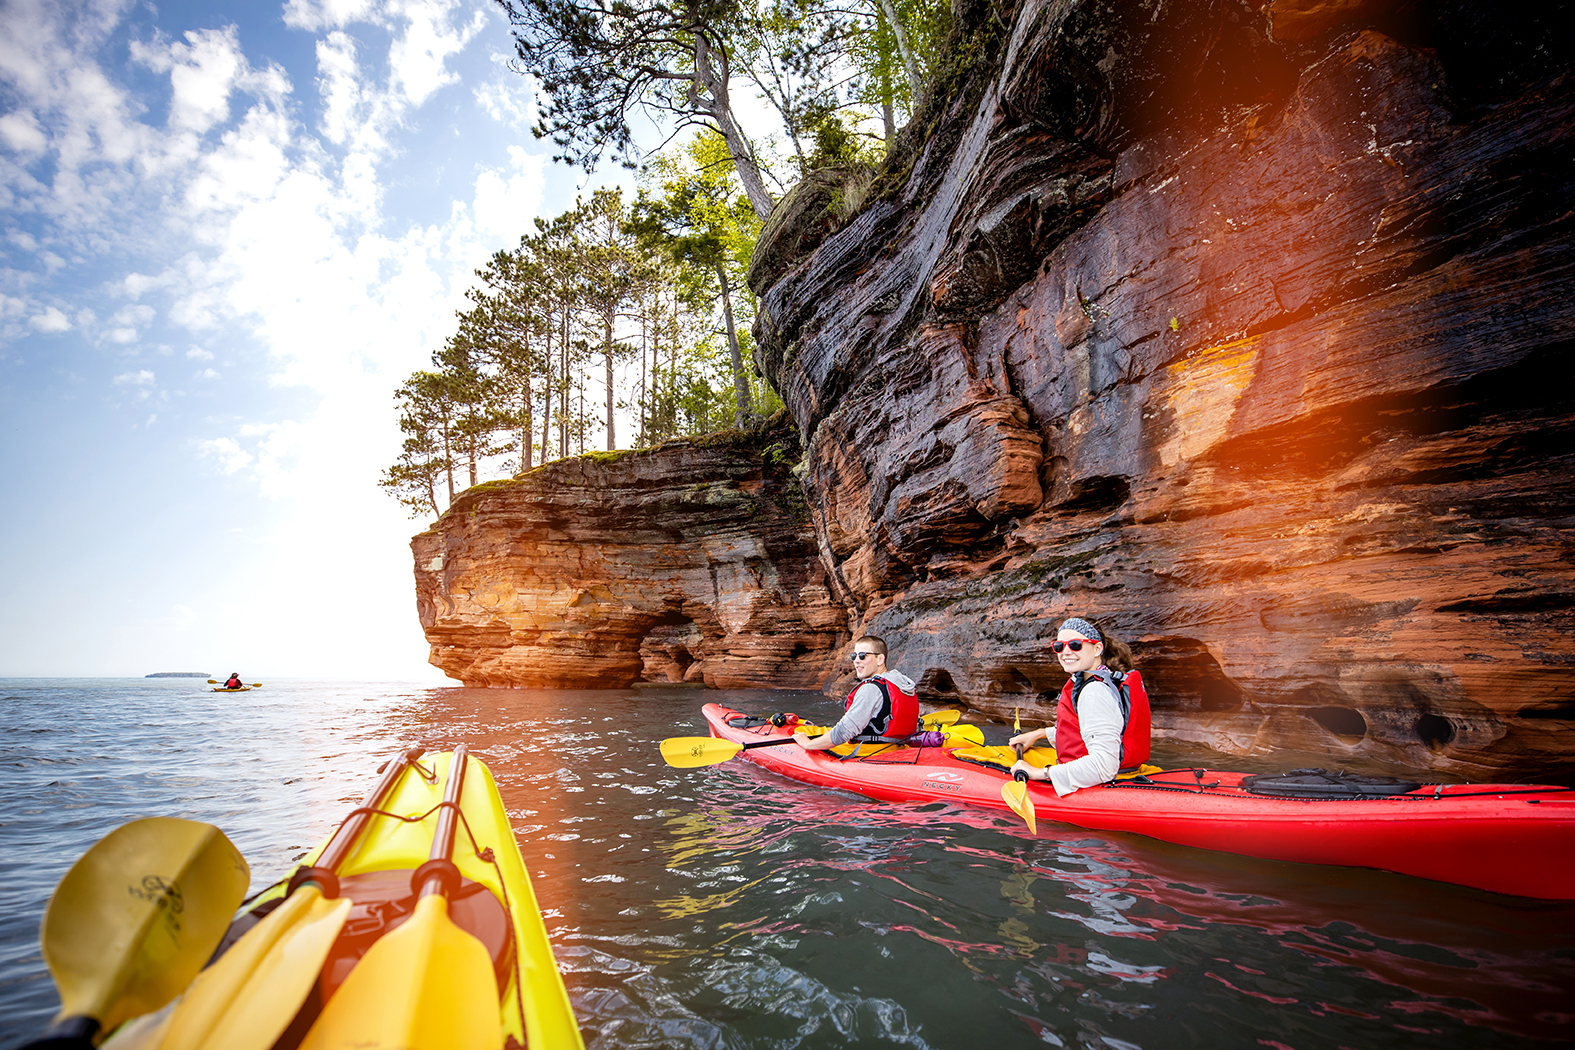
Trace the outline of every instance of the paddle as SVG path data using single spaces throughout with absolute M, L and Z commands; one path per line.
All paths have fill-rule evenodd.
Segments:
M 678 768 L 690 768 L 716 764 L 729 760 L 744 750 L 794 743 L 794 738 L 789 735 L 741 744 L 720 738 L 704 737 L 690 737 L 668 738 L 661 741 L 660 748 L 663 759 L 670 766 Z
M 206 681 L 211 685 L 219 685 L 223 684 L 218 681 L 219 680 L 209 679 Z M 249 688 L 261 688 L 263 684 L 259 682 L 257 683 L 250 683 Z
M 714 737 L 688 737 L 668 738 L 660 741 L 660 751 L 665 762 L 670 766 L 678 768 L 692 768 L 723 763 L 743 751 L 754 748 L 776 746 L 793 742 L 793 736 L 783 736 L 741 744 Z M 942 709 L 923 716 L 921 724 L 941 728 L 957 723 L 961 713 L 956 709 Z M 975 742 L 970 735 L 970 742 L 983 743 L 983 738 L 980 734 Z
M 28 1047 L 89 1048 L 96 1033 L 110 1031 L 126 1020 L 163 1007 L 189 984 L 218 944 L 247 889 L 250 873 L 244 858 L 219 829 L 208 824 L 160 816 L 133 821 L 111 832 L 80 857 L 59 883 L 47 907 L 41 929 L 41 951 L 59 989 L 62 1006 L 51 1029 Z
M 298 869 L 291 879 L 292 890 L 283 902 L 236 942 L 214 965 L 200 975 L 173 1014 L 160 1050 L 194 1050 L 222 1047 L 226 1050 L 268 1050 L 288 1026 L 311 989 L 349 911 L 351 901 L 338 897 L 336 872 L 359 839 L 372 815 L 361 810 L 376 809 L 421 751 L 413 747 L 385 764 L 383 777 L 334 834 L 312 867 Z
M 346 1047 L 395 1048 L 402 1050 L 501 1050 L 504 1043 L 497 986 L 488 950 L 476 937 L 455 925 L 448 913 L 448 897 L 460 887 L 461 874 L 451 860 L 468 753 L 462 744 L 454 751 L 429 860 L 415 871 L 411 881 L 419 897 L 411 918 L 375 942 L 330 1000 L 302 1044 L 300 1050 L 327 1050 Z
M 1002 791 L 1003 799 L 1011 810 L 1026 822 L 1031 835 L 1036 835 L 1036 816 L 1034 808 L 1028 800 L 1026 774 L 1018 770 L 1014 775 L 1014 779 L 1003 786 Z M 1014 708 L 1014 735 L 1021 732 L 1018 711 Z M 1015 748 L 1017 759 L 1022 761 L 1024 749 L 1022 744 L 1016 744 Z

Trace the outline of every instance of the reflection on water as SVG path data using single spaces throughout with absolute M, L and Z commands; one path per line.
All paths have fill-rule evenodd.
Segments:
M 1536 1046 L 1564 1039 L 1575 1020 L 1567 1001 L 1575 983 L 1574 906 L 1521 900 L 1380 873 L 1259 861 L 1047 824 L 1033 840 L 1010 813 L 876 803 L 787 781 L 742 761 L 688 771 L 666 768 L 655 749 L 660 737 L 704 732 L 699 704 L 719 697 L 746 709 L 833 714 L 832 701 L 774 693 L 499 691 L 289 682 L 238 699 L 165 682 L 25 683 L 0 681 L 0 765 L 12 772 L 0 832 L 0 1047 L 11 1047 L 46 1022 L 54 998 L 36 951 L 36 924 L 63 868 L 104 831 L 133 816 L 162 812 L 217 822 L 253 860 L 256 887 L 276 878 L 363 793 L 378 760 L 410 742 L 439 750 L 464 741 L 495 771 L 591 1048 L 915 1046 L 1219 1047 Z

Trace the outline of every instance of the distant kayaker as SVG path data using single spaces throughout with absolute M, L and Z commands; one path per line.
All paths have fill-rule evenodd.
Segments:
M 847 697 L 844 716 L 829 731 L 814 738 L 800 732 L 794 734 L 794 741 L 807 750 L 824 750 L 860 737 L 902 742 L 919 730 L 920 712 L 913 680 L 901 672 L 887 668 L 888 645 L 880 637 L 866 636 L 856 640 L 853 658 L 853 669 L 861 681 Z
M 243 683 L 238 673 L 235 671 L 225 683 L 223 688 L 228 689 L 238 689 L 243 688 Z
M 1029 746 L 1054 734 L 1057 762 L 1041 769 L 1020 760 L 1012 767 L 1032 779 L 1049 780 L 1059 796 L 1111 781 L 1123 769 L 1139 767 L 1149 756 L 1150 718 L 1148 703 L 1128 647 L 1087 619 L 1072 617 L 1062 624 L 1052 648 L 1064 669 L 1072 676 L 1060 692 L 1054 729 L 1037 729 L 1012 737 L 1008 744 Z

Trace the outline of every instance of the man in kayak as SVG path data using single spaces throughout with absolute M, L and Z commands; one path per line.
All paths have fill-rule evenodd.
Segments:
M 230 677 L 224 684 L 223 688 L 228 689 L 239 689 L 244 686 L 237 671 L 230 676 Z
M 903 742 L 919 730 L 920 713 L 913 680 L 901 672 L 886 668 L 887 646 L 882 638 L 867 636 L 856 640 L 852 666 L 861 681 L 848 696 L 844 715 L 830 731 L 815 737 L 799 732 L 794 734 L 794 741 L 807 750 L 825 750 L 858 738 Z
M 1054 734 L 1057 763 L 1040 769 L 1019 759 L 1012 772 L 1022 771 L 1029 779 L 1049 780 L 1059 796 L 1113 780 L 1121 769 L 1139 767 L 1149 756 L 1150 718 L 1146 693 L 1133 666 L 1131 650 L 1087 619 L 1072 617 L 1062 624 L 1052 648 L 1071 679 L 1061 691 L 1054 729 L 1036 729 L 1010 738 L 1009 745 L 1029 746 Z

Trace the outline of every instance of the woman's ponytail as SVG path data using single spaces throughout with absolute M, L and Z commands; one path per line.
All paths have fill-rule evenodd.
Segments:
M 1099 621 L 1090 621 L 1098 630 L 1104 644 L 1103 662 L 1113 670 L 1124 673 L 1134 670 L 1135 665 L 1132 652 L 1127 644 L 1112 636 Z

